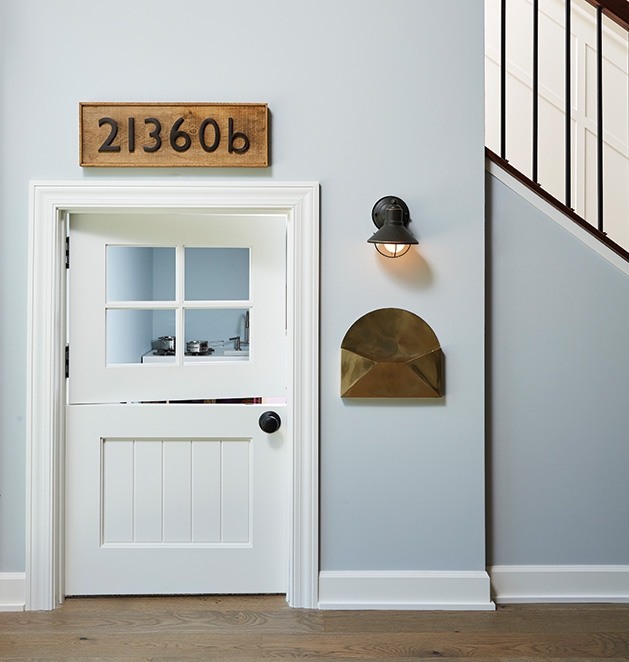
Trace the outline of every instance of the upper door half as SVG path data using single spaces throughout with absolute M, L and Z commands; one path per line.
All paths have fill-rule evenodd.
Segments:
M 123 214 L 73 214 L 70 219 L 69 326 L 70 361 L 69 404 L 221 399 L 286 396 L 286 223 L 283 215 L 127 213 Z

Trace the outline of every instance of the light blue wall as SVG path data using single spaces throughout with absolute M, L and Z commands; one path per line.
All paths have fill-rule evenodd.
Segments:
M 489 325 L 490 351 L 489 475 L 489 563 L 501 565 L 629 564 L 629 350 L 629 278 L 489 174 L 487 180 L 491 291 Z
M 323 570 L 484 569 L 484 309 L 483 0 L 193 0 L 179 7 L 165 0 L 111 0 L 104 5 L 94 0 L 6 0 L 2 4 L 4 64 L 0 110 L 0 330 L 0 571 L 20 571 L 24 566 L 24 518 L 27 243 L 29 180 L 159 179 L 317 181 L 321 183 L 321 545 Z M 82 170 L 78 165 L 78 105 L 80 101 L 201 101 L 268 102 L 271 112 L 271 168 L 260 170 Z M 352 402 L 339 399 L 340 343 L 350 324 L 370 310 L 390 306 L 405 308 L 423 317 L 437 333 L 446 354 L 446 397 L 440 402 Z M 381 258 L 366 241 L 373 230 L 370 216 L 373 203 L 383 195 L 398 195 L 408 203 L 420 246 L 400 261 Z

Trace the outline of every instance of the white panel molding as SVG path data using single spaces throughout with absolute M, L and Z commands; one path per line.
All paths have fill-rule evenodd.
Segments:
M 123 181 L 33 182 L 30 188 L 27 365 L 27 537 L 25 599 L 26 610 L 52 610 L 63 600 L 64 482 L 65 396 L 64 360 L 66 308 L 64 250 L 68 213 L 126 213 L 137 211 L 164 213 L 219 209 L 228 213 L 284 214 L 287 222 L 287 247 L 289 354 L 289 391 L 294 407 L 290 464 L 292 469 L 289 511 L 289 570 L 287 598 L 291 607 L 316 608 L 318 584 L 318 407 L 319 223 L 319 187 L 318 183 L 244 182 L 207 183 L 166 179 L 158 181 Z
M 26 579 L 25 573 L 11 573 L 5 572 L 0 574 L 0 612 L 7 611 L 23 611 L 25 607 Z
M 484 571 L 322 571 L 319 576 L 319 608 L 328 609 L 417 610 L 492 610 L 496 607 L 490 598 L 490 584 L 488 574 Z
M 492 596 L 496 603 L 542 603 L 546 602 L 563 603 L 629 603 L 629 565 L 607 565 L 509 566 L 489 566 L 488 571 L 491 578 Z
M 629 276 L 629 263 L 609 248 L 586 230 L 570 219 L 540 196 L 535 193 L 487 157 L 486 162 L 486 171 L 505 185 L 545 215 L 571 234 L 625 274 Z

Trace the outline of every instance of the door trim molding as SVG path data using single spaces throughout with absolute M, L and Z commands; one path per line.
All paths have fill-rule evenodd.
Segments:
M 124 213 L 146 211 L 162 213 L 221 209 L 227 213 L 283 213 L 287 221 L 287 258 L 289 353 L 289 389 L 294 403 L 291 489 L 289 511 L 289 559 L 287 600 L 292 607 L 316 608 L 318 601 L 318 523 L 319 227 L 319 183 L 234 182 L 206 183 L 164 180 L 149 182 L 110 181 L 72 182 L 32 182 L 30 187 L 27 367 L 27 401 L 26 610 L 51 610 L 64 599 L 64 515 L 65 363 L 66 311 L 65 242 L 67 214 L 79 212 Z

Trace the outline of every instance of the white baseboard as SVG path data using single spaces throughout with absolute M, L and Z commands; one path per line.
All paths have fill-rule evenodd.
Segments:
M 536 603 L 549 602 L 566 603 L 573 602 L 578 603 L 608 602 L 624 603 L 629 602 L 629 565 L 600 566 L 590 565 L 583 566 L 567 565 L 565 566 L 493 566 L 488 568 L 491 581 L 493 599 L 498 603 Z
M 321 571 L 319 577 L 319 609 L 346 609 L 403 610 L 492 610 L 496 607 L 490 599 L 490 586 L 488 573 L 481 571 L 475 572 L 447 571 Z
M 0 612 L 5 611 L 23 611 L 25 608 L 26 582 L 25 573 L 0 573 Z

